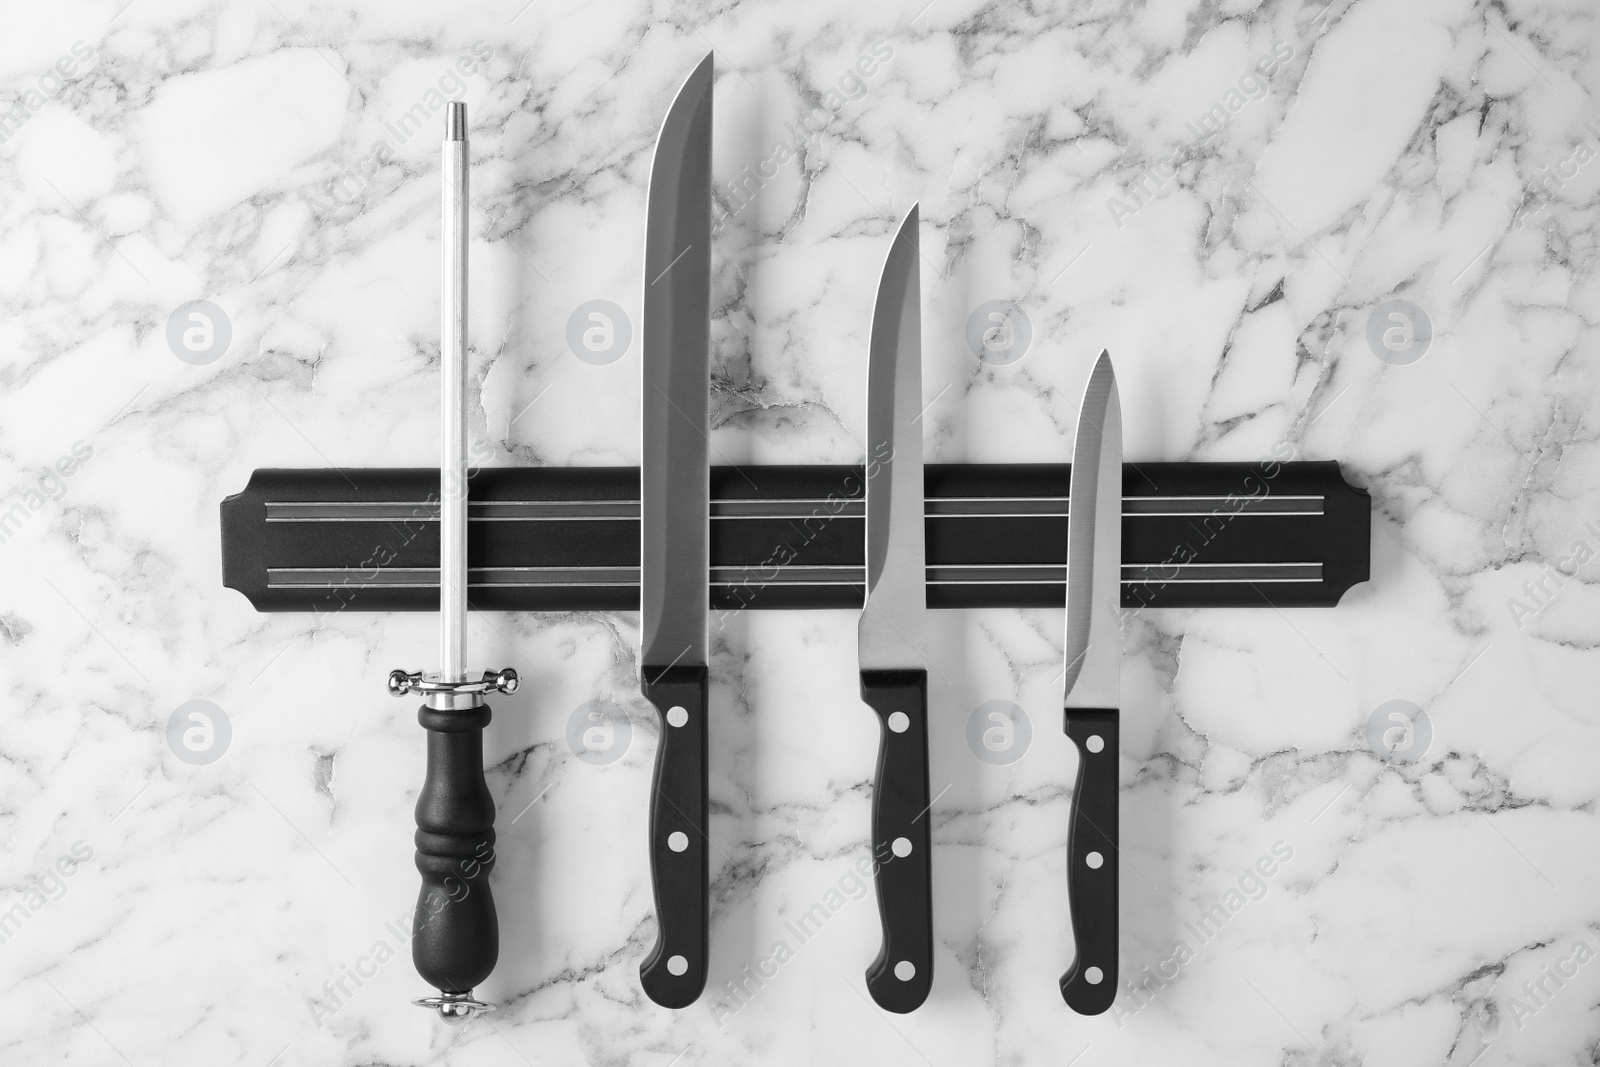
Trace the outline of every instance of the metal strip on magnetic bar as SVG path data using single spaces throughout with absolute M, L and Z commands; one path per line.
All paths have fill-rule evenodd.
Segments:
M 267 522 L 369 522 L 403 519 L 437 523 L 439 517 L 438 502 L 337 502 L 319 501 L 287 502 L 273 501 L 265 504 Z M 492 521 L 557 520 L 565 521 L 639 519 L 640 509 L 639 501 L 469 501 L 469 519 Z
M 1235 564 L 1177 563 L 1168 565 L 1122 565 L 1123 584 L 1153 582 L 1178 584 L 1212 582 L 1321 582 L 1321 563 L 1281 563 Z M 390 567 L 366 570 L 355 568 L 268 568 L 268 586 L 274 589 L 314 589 L 371 585 L 393 588 L 437 588 L 437 568 Z M 469 585 L 476 587 L 511 588 L 559 586 L 638 586 L 638 567 L 498 567 L 469 569 Z M 1047 565 L 929 565 L 927 581 L 929 585 L 956 584 L 969 585 L 1064 584 L 1066 567 Z M 776 574 L 752 574 L 755 568 L 713 567 L 710 580 L 712 585 L 735 586 L 755 578 L 762 584 L 859 586 L 864 579 L 864 567 L 848 565 L 778 567 Z
M 1123 497 L 1123 515 L 1172 516 L 1198 515 L 1229 511 L 1240 514 L 1323 515 L 1324 498 L 1318 495 L 1270 497 L 1181 496 Z M 969 497 L 965 498 L 927 498 L 925 510 L 929 517 L 1064 517 L 1069 514 L 1068 497 L 1021 498 Z
M 438 569 L 434 567 L 388 567 L 367 569 L 334 567 L 318 568 L 268 568 L 268 587 L 272 589 L 322 589 L 370 586 L 390 588 L 438 588 Z M 639 567 L 472 567 L 468 573 L 469 586 L 478 587 L 510 588 L 560 586 L 639 586 Z
M 1176 516 L 1209 514 L 1226 511 L 1240 514 L 1323 515 L 1323 496 L 1240 497 L 1207 496 L 1124 497 L 1123 515 Z M 365 522 L 404 519 L 432 522 L 438 520 L 438 502 L 276 502 L 266 503 L 266 522 Z M 469 504 L 469 518 L 483 521 L 542 520 L 568 521 L 638 519 L 638 501 L 488 501 Z M 1069 511 L 1067 498 L 1018 498 L 974 497 L 966 498 L 926 498 L 925 514 L 930 517 L 1066 517 Z M 862 517 L 865 512 L 864 501 L 856 498 L 839 500 L 712 500 L 711 518 L 785 519 L 816 516 L 821 508 L 831 517 Z

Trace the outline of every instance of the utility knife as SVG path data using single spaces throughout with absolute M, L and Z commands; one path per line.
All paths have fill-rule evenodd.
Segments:
M 866 514 L 866 598 L 858 629 L 862 698 L 880 717 L 880 746 L 872 797 L 872 845 L 882 938 L 881 949 L 865 975 L 872 1000 L 888 1011 L 906 1014 L 922 1004 L 931 989 L 933 962 L 928 749 L 924 489 L 920 418 L 922 399 L 918 208 L 914 205 L 900 226 L 885 261 L 877 293 L 870 335 L 867 399 Z
M 1065 731 L 1077 748 L 1079 762 L 1070 815 L 1067 886 L 1076 958 L 1059 982 L 1063 998 L 1074 1011 L 1088 1016 L 1105 1012 L 1116 995 L 1118 968 L 1118 734 L 1120 695 L 1120 589 L 1122 494 L 1122 438 L 1120 404 L 1110 355 L 1103 351 L 1095 363 L 1080 407 L 1070 474 L 1067 567 L 1064 696 Z

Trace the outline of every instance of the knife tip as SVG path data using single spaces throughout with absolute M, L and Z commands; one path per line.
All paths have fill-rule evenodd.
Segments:
M 714 52 L 707 52 L 684 79 L 675 95 L 672 111 L 681 104 L 693 101 L 694 106 L 701 106 L 710 96 L 710 91 L 714 83 Z
M 903 240 L 915 240 L 919 229 L 920 203 L 915 201 L 903 218 L 896 232 L 895 241 L 897 243 Z
M 1083 410 L 1102 409 L 1107 406 L 1119 404 L 1117 378 L 1108 349 L 1103 349 L 1097 358 L 1089 376 L 1084 395 L 1084 404 L 1092 406 Z

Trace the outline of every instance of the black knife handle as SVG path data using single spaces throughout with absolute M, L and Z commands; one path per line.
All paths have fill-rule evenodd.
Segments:
M 655 706 L 661 722 L 650 809 L 649 829 L 651 870 L 659 928 L 656 946 L 640 969 L 642 987 L 653 1002 L 672 1009 L 690 1006 L 701 994 L 707 978 L 709 897 L 707 771 L 707 667 L 678 666 L 661 669 L 644 667 L 643 695 Z
M 492 717 L 488 705 L 458 710 L 436 710 L 423 705 L 417 717 L 427 732 L 426 777 L 416 804 L 416 865 L 423 879 L 413 923 L 413 960 L 419 975 L 446 994 L 470 991 L 491 973 L 498 958 L 498 924 L 488 879 L 495 862 L 495 804 L 483 774 L 483 730 Z
M 1065 730 L 1078 749 L 1079 769 L 1072 799 L 1068 845 L 1068 885 L 1070 914 L 1077 955 L 1070 970 L 1059 981 L 1065 1003 L 1080 1015 L 1097 1015 L 1107 1010 L 1115 999 L 1118 977 L 1118 717 L 1118 709 L 1066 709 Z
M 927 713 L 927 673 L 923 670 L 862 670 L 861 695 L 880 718 L 880 745 L 872 803 L 872 837 L 876 888 L 883 941 L 878 955 L 866 972 L 866 985 L 873 1000 L 885 1010 L 903 1014 L 915 1010 L 928 998 L 933 976 L 933 950 Z

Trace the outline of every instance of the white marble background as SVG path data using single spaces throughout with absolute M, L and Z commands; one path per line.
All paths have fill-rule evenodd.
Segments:
M 1592 1064 L 1600 1047 L 1599 741 L 1600 463 L 1596 448 L 1600 110 L 1595 8 L 1585 0 L 1073 3 L 813 3 L 55 0 L 7 7 L 0 53 L 0 388 L 0 676 L 5 694 L 0 804 L 0 1060 L 11 1065 L 1015 1064 Z M 438 119 L 405 138 L 392 125 L 440 89 L 466 98 L 473 114 L 475 442 L 504 464 L 636 463 L 639 350 L 597 367 L 566 350 L 566 318 L 591 298 L 639 308 L 644 191 L 654 134 L 677 83 L 708 49 L 717 52 L 716 172 L 721 192 L 787 137 L 799 150 L 720 231 L 714 277 L 717 449 L 738 462 L 859 460 L 870 295 L 895 220 L 921 201 L 930 460 L 1064 460 L 1088 360 L 1104 345 L 1118 358 L 1132 459 L 1256 460 L 1283 446 L 1339 462 L 1373 496 L 1373 579 L 1332 610 L 1144 611 L 1125 635 L 1123 974 L 1167 976 L 1093 1020 L 1070 1014 L 1055 988 L 1068 959 L 1063 863 L 1072 756 L 1059 731 L 1060 612 L 940 613 L 933 689 L 937 975 L 930 1003 L 907 1018 L 880 1013 L 861 980 L 878 944 L 874 901 L 850 901 L 804 946 L 784 931 L 864 856 L 877 723 L 858 699 L 850 613 L 746 613 L 720 632 L 715 646 L 713 979 L 700 1005 L 673 1014 L 642 997 L 636 971 L 655 934 L 643 841 L 654 723 L 636 694 L 633 616 L 481 616 L 474 633 L 483 666 L 516 665 L 530 684 L 498 704 L 488 743 L 500 816 L 502 963 L 482 992 L 503 1006 L 491 1020 L 452 1030 L 406 1002 L 426 993 L 399 938 L 415 896 L 411 835 L 423 740 L 412 705 L 383 695 L 388 669 L 426 665 L 435 642 L 431 615 L 261 616 L 219 582 L 218 503 L 260 466 L 429 465 L 436 457 Z M 979 763 L 963 740 L 974 707 L 1015 700 L 1035 725 L 1032 748 L 1010 767 Z M 574 708 L 613 699 L 635 717 L 626 755 L 602 767 L 575 759 L 564 737 Z M 967 316 L 997 298 L 1022 307 L 1034 337 L 1019 363 L 986 366 L 964 344 Z M 191 767 L 168 749 L 167 719 L 189 699 L 215 701 L 233 728 L 221 759 Z M 1403 367 L 1376 358 L 1367 320 L 1392 298 L 1422 307 L 1435 333 L 1424 358 Z M 223 308 L 233 335 L 220 360 L 191 366 L 168 348 L 168 317 L 196 298 Z M 1368 741 L 1368 717 L 1390 699 L 1424 708 L 1432 738 L 1414 763 L 1381 758 Z M 785 939 L 795 953 L 746 1006 L 723 986 Z M 1238 909 L 1204 944 L 1189 925 L 1229 898 Z M 819 106 L 814 133 L 785 128 Z

